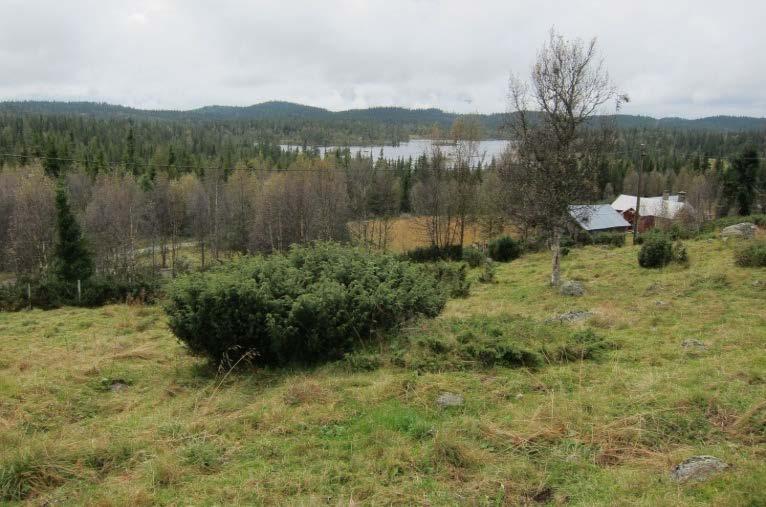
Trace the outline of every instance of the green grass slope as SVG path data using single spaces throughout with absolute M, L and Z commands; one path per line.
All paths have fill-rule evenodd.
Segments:
M 547 289 L 548 255 L 531 255 L 500 268 L 494 285 L 475 284 L 470 298 L 451 301 L 443 317 L 414 323 L 386 346 L 374 345 L 348 360 L 313 370 L 231 373 L 210 371 L 170 336 L 160 308 L 129 306 L 0 314 L 0 503 L 119 505 L 231 505 L 235 504 L 352 505 L 507 505 L 530 504 L 613 505 L 766 505 L 766 270 L 735 268 L 730 246 L 714 239 L 688 243 L 692 266 L 654 271 L 638 269 L 635 248 L 574 250 L 562 263 L 566 278 L 582 280 L 588 293 L 583 298 L 566 298 Z M 705 483 L 677 484 L 669 478 L 673 465 L 698 453 L 715 455 L 733 466 Z M 576 323 L 549 322 L 550 317 L 574 310 L 592 311 L 593 316 Z M 464 405 L 440 409 L 435 399 L 444 391 L 464 396 Z M 682 348 L 684 339 L 703 340 L 704 350 Z M 537 359 L 524 367 L 524 353 Z

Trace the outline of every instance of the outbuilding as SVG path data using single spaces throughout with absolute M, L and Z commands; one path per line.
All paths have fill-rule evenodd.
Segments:
M 631 228 L 631 224 L 618 212 L 610 204 L 595 204 L 593 205 L 573 205 L 569 206 L 569 213 L 575 223 L 582 229 L 590 233 L 611 232 L 625 232 Z
M 666 191 L 662 196 L 648 197 L 640 197 L 640 211 L 638 231 L 643 232 L 654 227 L 660 222 L 670 222 L 680 218 L 683 213 L 691 212 L 692 208 L 685 200 L 685 192 L 680 192 L 675 195 L 671 195 Z M 622 215 L 625 220 L 632 224 L 634 220 L 637 199 L 635 195 L 620 194 L 611 205 L 613 209 Z

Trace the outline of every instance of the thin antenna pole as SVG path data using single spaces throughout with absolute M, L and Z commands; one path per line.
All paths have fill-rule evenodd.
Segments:
M 641 145 L 640 161 L 638 175 L 638 185 L 636 199 L 636 207 L 634 215 L 633 232 L 633 236 L 634 244 L 637 237 L 638 232 L 638 228 L 640 216 L 640 199 L 641 195 L 643 167 L 645 154 L 645 144 L 642 143 Z

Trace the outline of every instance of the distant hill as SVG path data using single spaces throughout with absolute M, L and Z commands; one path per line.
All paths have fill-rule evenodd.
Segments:
M 63 115 L 84 115 L 102 118 L 125 118 L 167 120 L 221 121 L 236 120 L 255 121 L 271 119 L 302 120 L 337 123 L 350 122 L 381 123 L 406 127 L 423 127 L 436 124 L 446 128 L 460 115 L 433 108 L 425 109 L 411 109 L 399 107 L 376 107 L 365 109 L 354 109 L 334 112 L 326 109 L 288 102 L 271 101 L 249 106 L 207 106 L 190 110 L 145 110 L 104 103 L 87 102 L 25 101 L 0 102 L 0 113 L 18 114 Z M 683 130 L 706 130 L 725 131 L 766 130 L 766 118 L 723 116 L 689 119 L 671 117 L 658 119 L 646 116 L 622 115 L 615 116 L 617 125 L 622 128 L 663 128 Z M 507 113 L 476 114 L 490 135 L 497 133 L 507 120 Z

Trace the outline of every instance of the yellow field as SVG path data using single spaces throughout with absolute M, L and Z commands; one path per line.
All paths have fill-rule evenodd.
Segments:
M 397 253 L 406 251 L 423 246 L 428 246 L 429 242 L 422 224 L 422 220 L 415 217 L 404 217 L 394 220 L 391 236 L 390 250 Z M 476 243 L 483 244 L 486 240 L 481 235 L 478 224 L 473 223 L 466 228 L 464 246 L 468 246 Z M 511 233 L 510 229 L 507 229 L 506 233 Z

